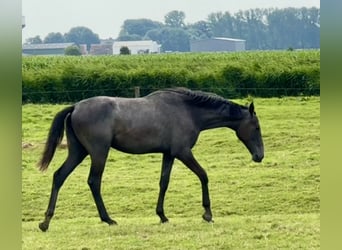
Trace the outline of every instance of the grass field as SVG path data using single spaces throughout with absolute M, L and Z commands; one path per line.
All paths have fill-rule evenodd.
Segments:
M 36 165 L 41 153 L 52 118 L 64 105 L 39 105 L 27 104 L 22 106 L 22 249 L 199 249 L 320 249 L 320 97 L 287 98 L 254 99 L 256 110 L 260 120 L 265 146 L 265 158 L 262 164 L 253 163 L 248 152 L 230 129 L 216 129 L 203 132 L 194 148 L 194 154 L 208 173 L 214 223 L 209 224 L 202 221 L 201 193 L 199 180 L 179 162 L 175 162 L 168 191 L 165 200 L 165 212 L 171 222 L 167 224 L 159 224 L 159 218 L 155 213 L 160 172 L 161 155 L 155 154 L 135 156 L 111 150 L 103 178 L 102 194 L 109 213 L 118 223 L 117 227 L 101 223 L 87 183 L 89 168 L 89 158 L 85 160 L 66 181 L 60 192 L 55 213 L 48 232 L 44 233 L 39 230 L 38 223 L 43 220 L 50 193 L 52 175 L 66 157 L 66 151 L 63 147 L 58 149 L 51 165 L 45 173 L 38 172 Z M 247 100 L 235 100 L 243 105 Z

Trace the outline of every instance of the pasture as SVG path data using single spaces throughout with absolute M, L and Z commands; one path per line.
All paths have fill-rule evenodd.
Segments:
M 53 174 L 64 160 L 66 156 L 65 146 L 58 148 L 54 158 L 47 171 L 43 174 L 37 169 L 36 164 L 42 152 L 46 137 L 53 117 L 65 105 L 25 104 L 22 108 L 22 249 L 219 249 L 320 249 L 320 97 L 285 97 L 283 98 L 255 98 L 254 101 L 261 126 L 265 147 L 265 158 L 261 164 L 253 163 L 247 150 L 230 129 L 216 129 L 203 132 L 193 150 L 196 158 L 208 173 L 214 223 L 207 223 L 202 220 L 201 190 L 198 178 L 178 161 L 174 165 L 164 207 L 170 222 L 166 224 L 160 224 L 155 210 L 159 189 L 159 181 L 161 165 L 161 154 L 131 155 L 111 150 L 103 177 L 102 194 L 109 214 L 118 222 L 118 226 L 110 226 L 100 221 L 87 181 L 89 170 L 89 157 L 76 169 L 66 181 L 60 192 L 54 217 L 47 232 L 41 232 L 37 224 L 43 220 L 48 202 Z M 234 100 L 244 105 L 247 100 Z

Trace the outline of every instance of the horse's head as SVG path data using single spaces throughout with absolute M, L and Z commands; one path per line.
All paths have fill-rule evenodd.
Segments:
M 254 110 L 254 106 L 253 101 L 248 108 L 249 112 L 246 116 L 242 119 L 240 124 L 236 131 L 236 134 L 238 138 L 242 141 L 252 155 L 252 160 L 256 162 L 261 162 L 264 156 L 264 149 L 261 131 L 258 119 Z

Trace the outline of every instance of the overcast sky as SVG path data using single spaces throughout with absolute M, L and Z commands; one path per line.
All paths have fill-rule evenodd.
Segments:
M 60 32 L 63 34 L 69 31 L 72 27 L 81 26 L 87 27 L 104 39 L 109 37 L 116 38 L 124 21 L 130 19 L 146 18 L 151 20 L 163 22 L 165 14 L 173 10 L 183 11 L 186 14 L 185 23 L 193 23 L 201 20 L 205 20 L 210 13 L 222 11 L 223 12 L 228 11 L 232 14 L 239 10 L 243 10 L 255 8 L 266 8 L 275 7 L 279 8 L 292 7 L 315 7 L 320 8 L 320 0 L 219 0 L 124 0 L 120 1 L 116 0 L 22 0 L 22 15 L 25 16 L 26 26 L 22 31 L 22 40 L 38 35 L 43 39 L 49 32 Z

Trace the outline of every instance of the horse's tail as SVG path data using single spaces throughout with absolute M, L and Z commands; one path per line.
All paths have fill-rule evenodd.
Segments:
M 54 155 L 56 148 L 61 142 L 63 138 L 65 125 L 65 119 L 68 115 L 72 113 L 74 109 L 74 106 L 69 106 L 62 110 L 58 113 L 56 115 L 54 118 L 50 128 L 48 136 L 42 156 L 41 160 L 38 162 L 38 166 L 41 171 L 45 171 L 50 163 Z

